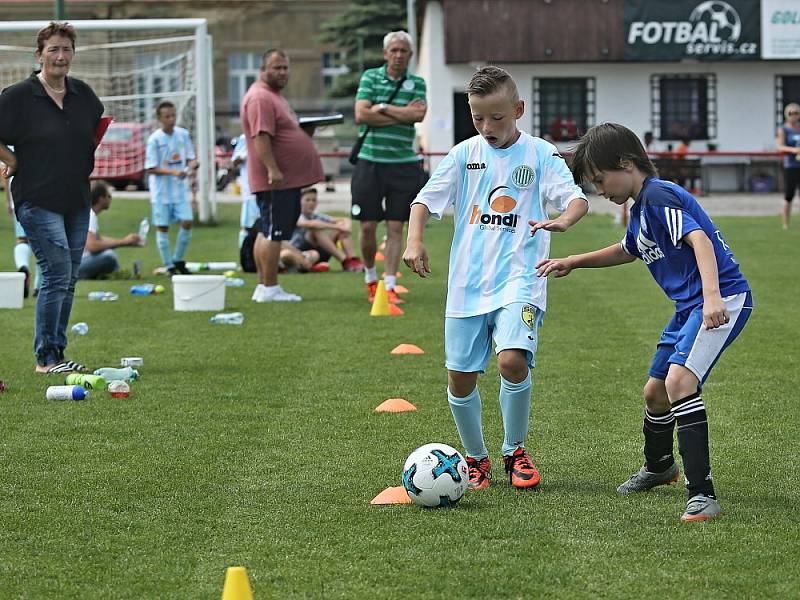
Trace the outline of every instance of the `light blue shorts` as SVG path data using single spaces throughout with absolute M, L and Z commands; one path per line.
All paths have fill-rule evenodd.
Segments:
M 193 221 L 192 209 L 189 201 L 185 201 L 178 203 L 159 203 L 161 202 L 152 203 L 152 221 L 154 226 L 159 227 L 168 227 L 170 224 L 182 221 Z
M 493 340 L 496 354 L 509 349 L 526 350 L 529 368 L 533 368 L 535 364 L 535 355 L 538 343 L 538 328 L 541 323 L 542 312 L 537 308 L 528 303 L 513 303 L 486 314 L 469 317 L 445 317 L 445 349 L 446 361 L 445 365 L 448 370 L 463 372 L 484 372 L 491 357 Z
M 671 363 L 682 365 L 694 373 L 702 386 L 724 350 L 737 338 L 751 315 L 753 306 L 752 296 L 750 291 L 722 298 L 731 317 L 728 323 L 715 329 L 707 330 L 703 327 L 702 305 L 676 313 L 663 331 L 650 367 L 649 374 L 653 378 L 665 380 Z
M 15 213 L 12 212 L 12 219 L 14 226 L 15 234 L 16 238 L 27 238 L 25 231 L 17 219 Z
M 240 227 L 243 229 L 248 229 L 253 226 L 253 225 L 260 215 L 260 210 L 257 204 L 255 194 L 252 194 L 243 199 L 240 216 Z

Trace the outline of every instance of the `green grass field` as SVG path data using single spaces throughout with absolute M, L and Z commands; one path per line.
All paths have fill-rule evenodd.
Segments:
M 503 479 L 499 451 L 502 434 L 495 363 L 480 380 L 487 440 L 495 462 L 495 480 L 488 491 L 469 494 L 455 510 L 425 510 L 410 506 L 370 506 L 369 500 L 388 485 L 399 485 L 403 461 L 415 447 L 434 440 L 461 447 L 446 401 L 443 361 L 443 311 L 451 221 L 431 223 L 426 234 L 434 272 L 427 281 L 400 279 L 410 290 L 404 318 L 370 318 L 361 275 L 339 273 L 284 276 L 284 287 L 305 297 L 301 304 L 258 305 L 250 301 L 254 277 L 242 288 L 227 288 L 226 309 L 245 313 L 243 326 L 211 325 L 207 313 L 173 312 L 171 291 L 157 297 L 130 296 L 130 282 L 79 282 L 71 323 L 87 321 L 90 334 L 69 339 L 68 357 L 95 366 L 117 366 L 122 356 L 144 356 L 142 377 L 127 400 L 114 400 L 101 391 L 85 402 L 47 402 L 43 396 L 47 385 L 64 383 L 59 377 L 33 374 L 34 300 L 28 299 L 23 310 L 0 310 L 0 376 L 8 386 L 0 401 L 0 599 L 219 599 L 226 566 L 246 565 L 256 598 L 640 598 L 653 592 L 664 598 L 798 598 L 800 541 L 796 460 L 800 430 L 796 412 L 799 321 L 796 315 L 798 229 L 783 233 L 776 218 L 717 218 L 753 286 L 757 308 L 745 331 L 716 368 L 703 394 L 710 414 L 715 482 L 726 516 L 706 524 L 681 525 L 686 491 L 676 485 L 633 497 L 618 497 L 614 488 L 641 465 L 641 389 L 654 345 L 672 310 L 642 264 L 578 273 L 549 283 L 549 308 L 534 372 L 533 418 L 528 445 L 544 478 L 539 492 L 517 492 Z M 239 206 L 220 206 L 220 225 L 196 228 L 187 260 L 234 260 Z M 609 217 L 589 216 L 566 234 L 554 236 L 552 255 L 589 250 L 618 240 L 622 234 Z M 101 218 L 101 233 L 117 237 L 133 230 L 150 207 L 145 201 L 119 200 Z M 159 262 L 153 238 L 145 249 L 119 251 L 123 267 L 140 257 L 148 274 Z M 419 407 L 417 412 L 386 416 L 371 411 L 390 397 L 404 397 Z M 13 270 L 11 220 L 1 219 L 0 270 Z M 390 349 L 403 341 L 424 347 L 425 356 L 391 356 Z M 118 291 L 117 303 L 88 302 L 89 290 Z

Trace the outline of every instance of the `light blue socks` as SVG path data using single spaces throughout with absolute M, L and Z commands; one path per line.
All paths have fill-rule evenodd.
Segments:
M 532 390 L 531 374 L 529 369 L 526 379 L 518 383 L 509 382 L 501 376 L 501 381 L 499 398 L 503 420 L 505 435 L 501 453 L 505 456 L 511 455 L 517 447 L 523 447 L 528 432 Z
M 174 266 L 173 261 L 170 255 L 169 237 L 168 232 L 156 231 L 156 243 L 163 263 L 165 267 L 170 268 Z
M 175 254 L 174 252 L 173 261 L 182 261 L 185 255 L 187 248 L 192 237 L 192 229 L 185 229 L 181 227 L 177 236 Z
M 477 386 L 470 394 L 465 397 L 460 398 L 453 396 L 449 389 L 447 393 L 449 404 L 463 445 L 469 457 L 481 459 L 489 455 L 484 442 L 481 418 L 481 399 Z
M 16 268 L 17 270 L 23 267 L 29 268 L 29 264 L 31 255 L 31 249 L 28 243 L 19 243 L 15 245 L 14 252 L 14 257 Z

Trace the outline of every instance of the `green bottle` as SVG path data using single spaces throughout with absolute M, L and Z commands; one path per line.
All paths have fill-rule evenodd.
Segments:
M 87 390 L 103 390 L 106 386 L 106 381 L 104 377 L 96 375 L 74 373 L 66 376 L 66 385 L 78 385 L 82 386 Z

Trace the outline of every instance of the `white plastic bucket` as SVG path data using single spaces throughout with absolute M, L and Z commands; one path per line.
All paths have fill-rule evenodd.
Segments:
M 25 274 L 21 272 L 0 272 L 0 308 L 6 308 L 21 309 L 23 306 L 23 299 Z
M 225 300 L 225 277 L 221 275 L 174 275 L 172 279 L 174 303 L 174 311 L 219 311 L 224 310 Z

